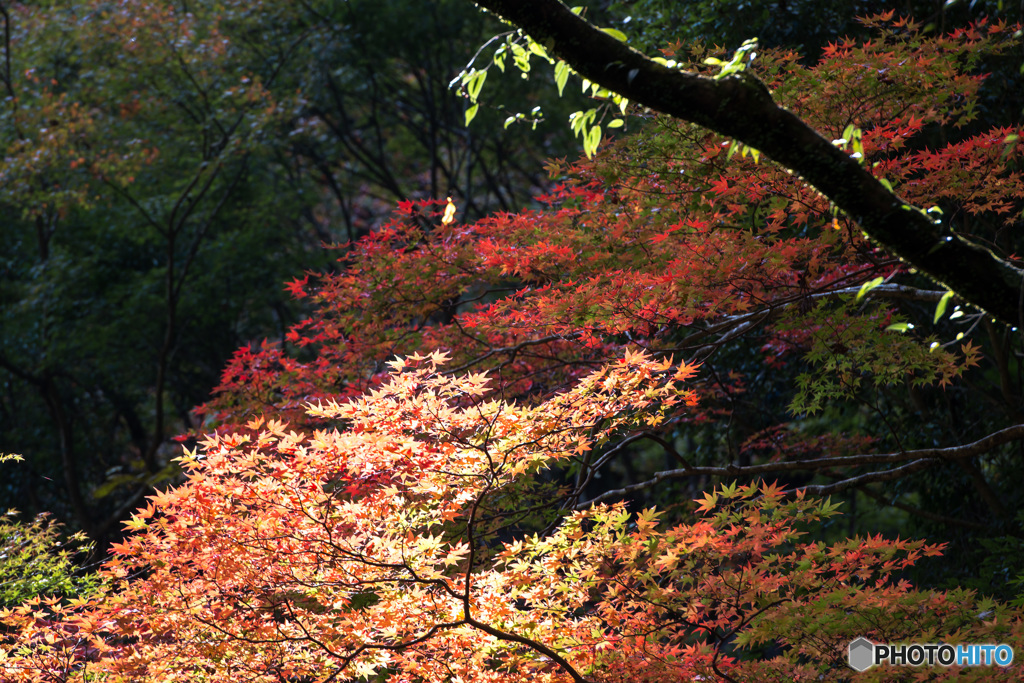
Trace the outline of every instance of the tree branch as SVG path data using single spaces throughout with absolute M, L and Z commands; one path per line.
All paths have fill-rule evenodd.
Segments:
M 695 466 L 657 472 L 651 479 L 607 492 L 591 500 L 580 503 L 576 508 L 582 509 L 610 500 L 619 500 L 633 493 L 651 488 L 663 481 L 685 477 L 702 476 L 737 477 L 744 478 L 780 472 L 799 471 L 817 471 L 831 468 L 889 464 L 911 462 L 892 469 L 880 470 L 840 480 L 832 484 L 798 487 L 813 496 L 821 496 L 870 483 L 895 479 L 925 468 L 944 460 L 954 461 L 980 455 L 1007 443 L 1024 439 L 1024 424 L 1019 424 L 993 433 L 975 442 L 955 447 L 922 449 L 884 454 L 872 454 L 786 461 L 747 466 L 728 465 L 723 467 Z
M 757 149 L 800 176 L 855 220 L 870 238 L 977 307 L 1013 326 L 1024 323 L 1020 303 L 1024 289 L 1024 271 L 983 248 L 935 224 L 922 212 L 898 198 L 850 156 L 792 113 L 776 104 L 766 86 L 747 71 L 718 79 L 664 67 L 571 12 L 560 0 L 477 0 L 477 5 L 498 14 L 519 27 L 582 76 L 641 105 L 703 127 Z

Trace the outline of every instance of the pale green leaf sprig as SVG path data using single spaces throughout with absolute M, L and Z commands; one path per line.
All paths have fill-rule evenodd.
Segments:
M 727 160 L 731 160 L 736 153 L 740 154 L 741 158 L 745 158 L 749 155 L 755 164 L 759 164 L 761 152 L 760 151 L 737 140 L 731 140 L 727 154 Z
M 953 295 L 953 291 L 949 290 L 942 297 L 937 305 L 933 320 L 933 323 L 936 324 L 943 318 L 949 302 Z
M 460 93 L 470 101 L 465 116 L 467 125 L 477 116 L 480 104 L 480 93 L 488 71 L 493 66 L 504 74 L 510 61 L 524 79 L 529 78 L 532 69 L 531 58 L 538 57 L 552 66 L 555 83 L 561 98 L 570 75 L 578 75 L 566 62 L 552 58 L 545 47 L 520 30 L 516 30 L 495 37 L 481 48 L 463 71 L 450 83 L 450 87 L 458 87 Z M 571 114 L 569 120 L 570 126 L 576 136 L 582 139 L 585 152 L 589 159 L 594 155 L 603 138 L 604 130 L 620 128 L 625 125 L 624 116 L 630 100 L 583 77 L 581 90 L 595 99 L 607 101 L 601 106 Z M 541 107 L 534 107 L 528 114 L 520 112 L 508 115 L 503 124 L 506 129 L 514 123 L 527 122 L 535 128 L 543 118 Z M 501 42 L 493 54 L 491 62 L 485 67 L 473 66 L 485 47 L 496 41 Z M 601 28 L 605 33 L 623 42 L 629 41 L 626 34 L 615 28 Z M 674 68 L 676 63 L 657 58 L 658 62 Z M 580 6 L 571 9 L 576 14 L 582 13 L 584 8 Z M 613 117 L 609 122 L 602 123 L 608 113 Z
M 864 161 L 864 151 L 862 143 L 862 130 L 858 127 L 851 123 L 847 125 L 841 137 L 832 141 L 832 144 L 844 150 L 851 149 L 851 157 L 857 160 L 863 165 Z M 891 191 L 893 190 L 887 180 L 882 183 Z
M 933 318 L 933 324 L 937 324 L 945 317 L 949 303 L 954 295 L 953 291 L 947 290 L 940 299 L 936 307 Z M 880 276 L 862 284 L 855 298 L 854 303 L 860 303 L 868 293 L 883 283 L 884 279 Z M 905 333 L 914 328 L 911 323 L 899 322 L 887 326 L 886 331 Z M 959 332 L 953 341 L 942 344 L 936 341 L 930 343 L 929 350 L 933 351 L 941 346 L 947 346 L 957 341 L 961 341 L 965 336 L 964 332 Z M 954 320 L 965 316 L 960 306 L 956 306 L 949 319 Z
M 756 50 L 758 46 L 758 39 L 754 37 L 745 41 L 728 62 L 712 57 L 705 59 L 703 63 L 710 66 L 720 66 L 719 72 L 712 78 L 719 80 L 728 76 L 738 74 L 746 70 L 756 57 Z M 760 151 L 733 139 L 729 145 L 727 157 L 730 161 L 738 151 L 743 159 L 749 155 L 756 165 L 760 162 Z M 675 62 L 657 59 L 654 60 L 670 68 L 676 66 Z
M 948 305 L 955 293 L 951 290 L 947 290 L 937 304 L 933 318 L 933 324 L 937 325 L 946 315 Z M 954 340 L 940 344 L 936 341 L 931 343 L 929 349 L 933 351 L 938 348 L 952 345 L 956 342 L 960 341 L 965 337 L 965 333 L 962 331 L 957 333 Z M 964 313 L 958 304 L 949 316 L 949 320 L 955 320 L 964 316 Z M 981 319 L 979 318 L 975 324 Z
M 467 109 L 465 115 L 465 124 L 468 126 L 475 116 L 479 108 L 479 104 L 478 100 L 480 91 L 487 77 L 487 70 L 474 70 L 463 75 L 463 83 L 466 92 L 471 104 Z
M 926 210 L 918 207 L 903 204 L 900 208 L 906 211 L 915 211 L 919 213 L 927 219 L 934 225 L 941 225 L 942 221 L 943 212 L 941 208 L 937 206 L 932 206 Z M 933 247 L 928 253 L 934 252 L 943 245 L 940 243 Z M 944 241 L 949 242 L 953 240 L 953 236 L 947 236 Z
M 704 63 L 711 66 L 720 66 L 719 73 L 713 77 L 717 80 L 744 71 L 751 62 L 755 59 L 758 42 L 758 38 L 753 38 L 745 41 L 740 48 L 736 50 L 731 60 L 727 62 L 713 57 L 705 59 Z
M 860 288 L 855 298 L 855 303 L 859 303 L 869 292 L 883 283 L 884 278 L 880 276 L 864 283 Z
M 493 67 L 504 73 L 510 56 L 512 63 L 519 71 L 522 78 L 527 79 L 531 71 L 531 59 L 536 56 L 552 65 L 556 62 L 548 55 L 545 47 L 532 39 L 521 31 L 511 31 L 493 38 L 481 48 L 466 67 L 450 82 L 449 87 L 458 87 L 458 92 L 470 101 L 465 114 L 465 125 L 469 125 L 478 113 L 480 104 L 480 94 L 487 77 L 489 69 Z M 530 121 L 534 128 L 544 117 L 539 107 L 535 107 L 528 115 L 520 113 L 510 116 L 505 124 L 506 129 L 513 121 Z M 492 61 L 483 67 L 475 66 L 477 59 L 486 47 L 496 41 L 501 42 L 493 54 Z
M 602 139 L 602 128 L 599 122 L 599 113 L 603 117 L 610 109 L 605 105 L 582 111 L 578 111 L 571 114 L 569 119 L 570 125 L 575 135 L 583 138 L 584 150 L 588 158 L 592 157 L 596 151 Z M 591 98 L 605 100 L 613 106 L 612 111 L 617 107 L 617 115 L 605 125 L 609 129 L 619 128 L 625 125 L 624 116 L 629 103 L 628 99 L 584 78 L 581 85 L 585 94 L 589 89 Z M 556 67 L 556 82 L 558 76 Z M 566 67 L 565 72 L 571 71 Z

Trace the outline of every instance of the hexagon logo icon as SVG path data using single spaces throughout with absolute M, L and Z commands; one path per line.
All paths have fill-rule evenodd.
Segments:
M 851 668 L 858 672 L 862 672 L 874 665 L 874 644 L 870 641 L 863 637 L 859 637 L 848 644 L 848 663 Z

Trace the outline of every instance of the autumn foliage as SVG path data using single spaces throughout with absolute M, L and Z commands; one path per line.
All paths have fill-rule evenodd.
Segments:
M 941 549 L 919 542 L 854 539 L 835 544 L 797 542 L 803 527 L 835 514 L 835 505 L 785 497 L 778 486 L 725 487 L 699 500 L 697 522 L 662 527 L 653 508 L 632 515 L 622 503 L 598 505 L 563 516 L 543 535 L 516 535 L 537 514 L 522 505 L 531 489 L 529 476 L 587 451 L 625 427 L 655 423 L 693 399 L 681 385 L 695 369 L 635 353 L 579 381 L 573 389 L 530 408 L 488 398 L 483 376 L 456 378 L 439 373 L 443 355 L 396 360 L 388 383 L 355 402 L 318 404 L 309 412 L 345 427 L 301 436 L 276 421 L 250 423 L 253 437 L 214 437 L 182 458 L 187 484 L 157 496 L 127 524 L 135 532 L 107 565 L 108 590 L 90 601 L 27 604 L 6 617 L 22 624 L 17 646 L 5 663 L 7 674 L 21 680 L 60 680 L 89 671 L 110 675 L 107 680 L 377 680 L 626 680 L 675 681 L 701 676 L 818 677 L 823 667 L 840 668 L 845 643 L 863 633 L 883 641 L 932 632 L 967 640 L 1006 640 L 1018 624 L 964 593 L 918 593 L 896 578 L 900 569 Z M 764 663 L 740 660 L 739 652 L 775 642 L 785 653 Z M 975 614 L 986 609 L 992 617 L 981 623 Z
M 1020 612 L 967 590 L 915 590 L 905 572 L 943 546 L 874 535 L 823 541 L 822 530 L 840 507 L 820 494 L 880 482 L 943 463 L 902 448 L 888 459 L 865 460 L 885 430 L 800 439 L 787 420 L 751 433 L 742 458 L 711 463 L 676 445 L 673 429 L 721 425 L 754 374 L 715 365 L 743 339 L 764 371 L 788 382 L 791 416 L 841 410 L 878 388 L 951 386 L 981 358 L 967 325 L 917 337 L 900 302 L 926 301 L 930 313 L 949 298 L 864 240 L 854 224 L 793 176 L 702 130 L 671 121 L 634 119 L 640 129 L 591 161 L 551 164 L 558 181 L 536 210 L 467 223 L 439 221 L 443 201 L 401 203 L 392 221 L 357 243 L 339 246 L 340 268 L 304 276 L 287 287 L 313 310 L 281 340 L 238 350 L 205 414 L 213 433 L 180 459 L 185 483 L 152 496 L 103 570 L 104 587 L 89 598 L 37 600 L 3 613 L 10 650 L 0 655 L 0 676 L 19 681 L 519 681 L 846 680 L 845 647 L 859 635 L 881 642 L 1024 643 Z M 837 42 L 812 69 L 788 53 L 768 54 L 759 68 L 779 99 L 866 162 L 904 198 L 954 214 L 965 229 L 1003 228 L 1024 199 L 1015 129 L 970 133 L 954 144 L 934 144 L 930 133 L 971 124 L 981 77 L 972 74 L 980 54 L 999 49 L 1004 26 L 977 27 L 926 41 L 909 24 L 877 21 L 880 38 L 864 45 Z M 618 488 L 606 472 L 632 444 L 655 444 L 675 468 Z M 662 508 L 638 506 L 636 497 L 665 483 L 699 476 L 743 477 L 746 483 L 707 483 L 695 505 L 671 488 Z M 916 669 L 923 677 L 992 679 L 992 669 Z M 890 680 L 907 672 L 875 667 L 863 680 Z M 766 482 L 800 471 L 797 488 Z M 959 312 L 952 321 L 980 323 L 980 314 Z M 859 469 L 835 463 L 843 456 L 860 456 Z
M 552 163 L 551 173 L 565 179 L 539 200 L 548 206 L 529 212 L 496 215 L 472 224 L 437 225 L 442 204 L 402 202 L 392 221 L 356 244 L 343 245 L 339 272 L 311 273 L 287 286 L 296 297 L 310 299 L 317 313 L 292 327 L 281 344 L 242 348 L 225 371 L 218 398 L 206 407 L 220 422 L 239 424 L 251 413 L 269 410 L 303 422 L 305 402 L 323 397 L 355 396 L 383 381 L 384 363 L 395 354 L 450 349 L 455 368 L 500 370 L 499 380 L 507 397 L 555 391 L 630 346 L 705 356 L 725 339 L 764 324 L 777 326 L 765 340 L 770 361 L 823 344 L 855 350 L 873 372 L 850 381 L 912 377 L 918 382 L 948 382 L 977 358 L 969 339 L 958 362 L 955 343 L 935 350 L 885 328 L 903 320 L 894 308 L 863 306 L 850 295 L 877 275 L 895 285 L 906 268 L 864 240 L 854 223 L 784 169 L 758 162 L 728 141 L 689 125 L 659 118 L 594 162 Z M 871 44 L 833 44 L 815 69 L 801 67 L 794 52 L 764 57 L 763 74 L 782 102 L 864 159 L 906 199 L 928 207 L 947 197 L 964 229 L 979 217 L 995 216 L 996 225 L 1009 225 L 1024 196 L 1017 145 L 1010 129 L 991 130 L 937 149 L 919 142 L 926 130 L 970 124 L 981 78 L 967 71 L 1006 29 L 972 29 L 923 43 L 902 23 Z M 884 286 L 875 293 L 888 298 L 901 293 Z M 828 372 L 823 381 L 838 384 L 842 373 Z M 842 394 L 849 386 L 808 390 Z M 938 300 L 933 289 L 917 295 Z

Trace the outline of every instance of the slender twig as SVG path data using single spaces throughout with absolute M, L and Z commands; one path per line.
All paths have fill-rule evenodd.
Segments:
M 723 467 L 699 466 L 658 472 L 651 479 L 607 492 L 593 499 L 579 504 L 577 510 L 610 500 L 618 500 L 637 492 L 648 489 L 668 480 L 696 476 L 710 476 L 744 478 L 779 472 L 806 471 L 818 471 L 838 467 L 908 463 L 894 469 L 874 472 L 848 478 L 826 485 L 812 485 L 798 488 L 809 494 L 817 496 L 825 495 L 874 482 L 892 480 L 926 468 L 943 461 L 953 461 L 983 454 L 1001 445 L 1024 439 L 1024 423 L 1001 430 L 972 443 L 954 447 L 922 449 L 884 454 L 869 454 L 777 462 L 746 466 L 728 465 Z

